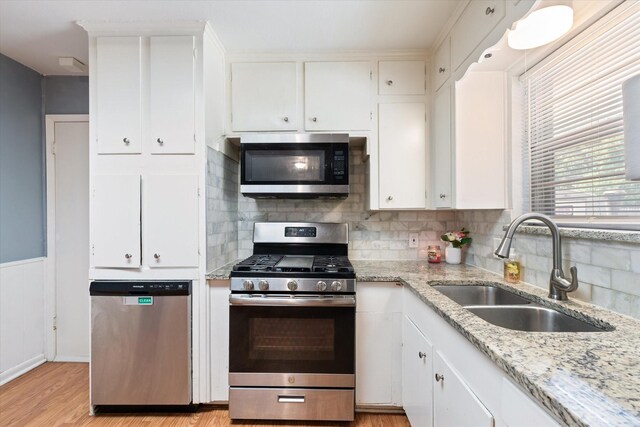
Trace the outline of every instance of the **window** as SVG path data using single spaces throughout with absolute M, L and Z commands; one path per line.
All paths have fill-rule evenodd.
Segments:
M 528 194 L 531 211 L 547 214 L 561 222 L 578 223 L 631 221 L 637 224 L 640 217 L 640 182 L 626 181 L 624 175 L 624 141 L 621 85 L 624 81 L 640 72 L 640 2 L 625 2 L 526 72 L 521 78 L 524 91 L 524 141 L 529 173 Z

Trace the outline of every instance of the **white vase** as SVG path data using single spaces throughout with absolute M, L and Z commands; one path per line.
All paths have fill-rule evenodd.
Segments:
M 445 259 L 446 263 L 451 264 L 460 264 L 461 262 L 461 254 L 462 252 L 461 248 L 456 248 L 452 246 L 447 246 L 445 250 Z

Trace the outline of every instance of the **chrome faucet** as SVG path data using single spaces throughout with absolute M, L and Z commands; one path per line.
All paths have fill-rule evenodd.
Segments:
M 552 236 L 553 266 L 550 279 L 549 297 L 558 300 L 568 300 L 567 293 L 574 291 L 578 288 L 577 269 L 575 266 L 570 268 L 571 274 L 571 280 L 567 280 L 564 275 L 561 264 L 562 263 L 561 244 L 560 232 L 556 224 L 546 215 L 534 213 L 528 213 L 520 216 L 511 222 L 500 244 L 496 250 L 495 255 L 501 258 L 508 258 L 513 236 L 517 227 L 523 222 L 529 220 L 539 220 L 549 227 Z

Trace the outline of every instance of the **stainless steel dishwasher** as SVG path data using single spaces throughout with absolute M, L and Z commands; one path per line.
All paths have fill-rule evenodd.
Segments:
M 90 284 L 91 308 L 91 405 L 186 405 L 191 403 L 191 281 L 95 281 Z

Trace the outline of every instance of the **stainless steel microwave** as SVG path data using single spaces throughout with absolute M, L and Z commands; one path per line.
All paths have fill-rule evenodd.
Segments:
M 241 191 L 244 196 L 256 198 L 346 198 L 349 193 L 349 134 L 295 134 L 252 134 L 241 137 L 241 157 L 240 161 L 241 179 Z

